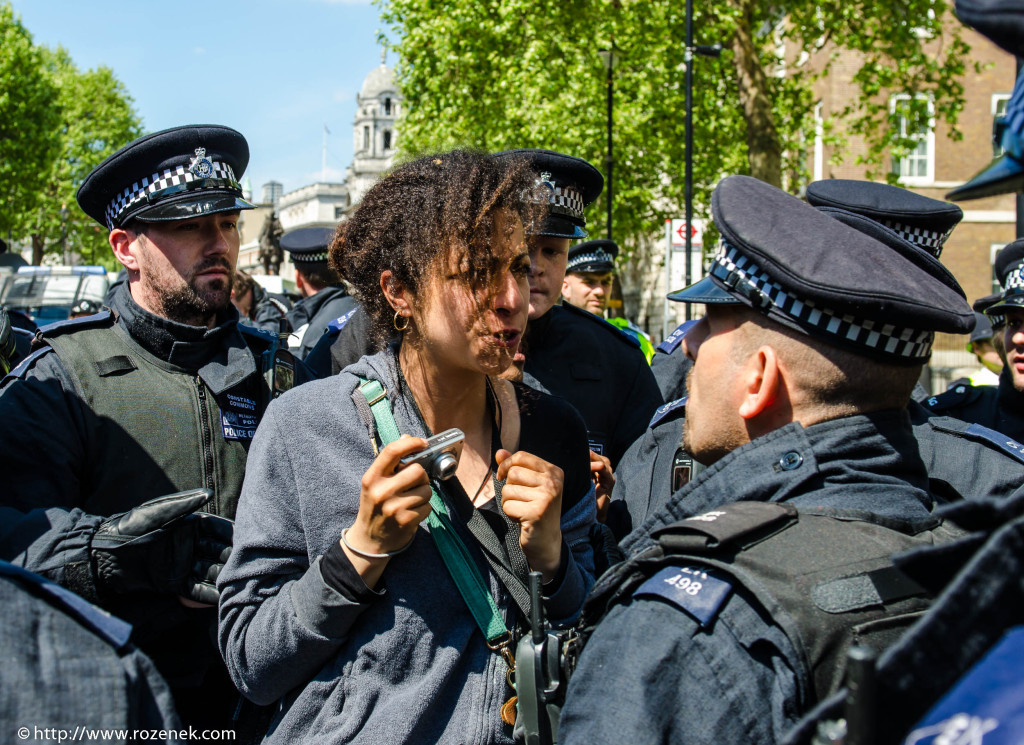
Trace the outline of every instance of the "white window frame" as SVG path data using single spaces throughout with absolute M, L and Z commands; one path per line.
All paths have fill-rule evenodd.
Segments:
M 927 94 L 917 94 L 917 97 L 924 98 L 928 101 L 929 122 L 928 129 L 920 138 L 925 144 L 925 176 L 908 176 L 900 175 L 899 182 L 906 185 L 917 186 L 933 184 L 935 179 L 935 140 L 934 103 L 932 97 Z M 910 101 L 910 94 L 901 93 L 890 96 L 890 113 L 895 116 L 898 101 Z M 902 171 L 904 162 L 910 160 L 904 157 L 900 162 Z M 901 116 L 899 122 L 904 121 Z
M 821 181 L 824 177 L 824 155 L 823 132 L 823 102 L 819 101 L 815 106 L 813 111 L 815 126 L 814 148 L 813 155 L 813 181 Z
M 995 261 L 998 254 L 1007 244 L 1005 243 L 992 243 L 990 246 L 990 259 L 989 263 L 990 269 L 992 289 L 992 295 L 1001 292 L 1001 288 L 999 280 L 996 276 L 995 269 Z
M 991 97 L 991 109 L 993 124 L 998 117 L 1005 114 L 1006 108 L 1011 96 L 1011 93 L 994 93 Z M 997 143 L 993 142 L 993 157 L 1001 157 L 1004 153 L 1002 147 Z

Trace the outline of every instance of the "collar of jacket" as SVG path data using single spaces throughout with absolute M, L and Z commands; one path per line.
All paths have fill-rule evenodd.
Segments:
M 899 519 L 912 519 L 928 516 L 935 504 L 927 489 L 928 479 L 906 410 L 889 410 L 825 421 L 805 428 L 796 421 L 741 446 L 708 468 L 675 494 L 621 543 L 628 555 L 652 545 L 650 534 L 655 529 L 736 501 L 790 502 L 799 505 L 863 511 Z
M 256 371 L 255 361 L 237 327 L 238 313 L 232 304 L 220 317 L 221 323 L 212 329 L 178 323 L 151 313 L 142 308 L 131 297 L 129 283 L 125 282 L 115 295 L 110 306 L 123 326 L 137 343 L 160 360 L 184 369 L 197 372 L 214 394 L 218 394 L 238 383 Z
M 1024 415 L 1024 393 L 1016 389 L 1013 383 L 1013 378 L 1009 369 L 1004 367 L 999 376 L 998 393 L 998 403 L 999 407 L 1019 415 Z

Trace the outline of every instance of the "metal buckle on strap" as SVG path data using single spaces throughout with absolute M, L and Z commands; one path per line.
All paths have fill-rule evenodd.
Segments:
M 509 631 L 496 638 L 495 640 L 486 640 L 487 647 L 493 651 L 498 652 L 505 661 L 508 667 L 507 676 L 510 685 L 513 685 L 511 681 L 511 677 L 514 673 L 516 667 L 516 663 L 513 651 L 513 645 L 515 641 L 512 633 Z
M 381 384 L 381 392 L 375 397 L 371 400 L 368 401 L 368 405 L 372 407 L 374 405 L 387 397 L 387 389 Z

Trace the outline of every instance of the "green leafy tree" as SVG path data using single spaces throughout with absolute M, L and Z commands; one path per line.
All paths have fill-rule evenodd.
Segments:
M 60 116 L 56 106 L 58 91 L 45 68 L 43 51 L 33 44 L 32 38 L 8 3 L 0 3 L 0 232 L 4 237 L 21 235 L 25 226 L 22 220 L 36 208 L 48 176 L 50 167 L 60 148 L 59 130 Z
M 75 252 L 86 262 L 117 267 L 107 241 L 107 231 L 82 212 L 75 200 L 75 193 L 85 178 L 102 160 L 141 134 L 141 126 L 131 98 L 109 68 L 101 67 L 83 72 L 78 69 L 65 49 L 59 47 L 54 50 L 44 50 L 45 67 L 58 92 L 57 108 L 60 115 L 59 133 L 60 150 L 49 166 L 39 205 L 28 220 L 33 249 L 33 263 L 40 263 L 44 254 L 53 253 L 63 258 Z
M 455 0 L 380 0 L 383 20 L 397 30 L 398 79 L 406 102 L 399 146 L 405 155 L 463 144 L 493 150 L 514 147 L 546 147 L 582 156 L 605 170 L 606 74 L 598 49 L 614 48 L 614 236 L 630 253 L 645 254 L 664 219 L 681 215 L 685 188 L 685 2 L 679 0 Z M 916 144 L 894 129 L 888 107 L 889 92 L 928 93 L 934 101 L 934 116 L 954 125 L 962 107 L 964 59 L 969 51 L 944 0 L 694 0 L 695 44 L 724 46 L 721 58 L 694 58 L 694 205 L 706 205 L 710 191 L 724 173 L 747 173 L 796 192 L 808 179 L 808 154 L 815 137 L 815 83 L 830 72 L 841 54 L 856 61 L 848 107 L 825 113 L 825 141 L 841 145 L 843 132 L 864 137 L 869 146 L 861 159 L 874 169 L 888 164 L 885 153 Z M 907 107 L 908 131 L 917 131 L 928 124 L 927 105 Z M 598 202 L 588 214 L 593 232 L 602 234 L 604 205 Z

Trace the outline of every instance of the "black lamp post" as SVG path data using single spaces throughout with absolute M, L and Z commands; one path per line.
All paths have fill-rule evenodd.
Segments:
M 613 140 L 612 136 L 613 118 L 613 71 L 615 62 L 614 55 L 614 45 L 609 49 L 598 50 L 604 63 L 607 76 L 607 143 L 606 170 L 607 229 L 607 239 L 612 240 L 613 170 Z
M 693 0 L 687 0 L 686 5 L 685 72 L 685 240 L 685 286 L 692 284 L 692 208 L 693 186 L 692 160 L 693 138 L 692 106 L 693 64 L 694 52 L 702 56 L 719 57 L 722 50 L 721 44 L 693 46 Z M 685 309 L 685 320 L 691 320 L 691 305 L 687 302 Z

